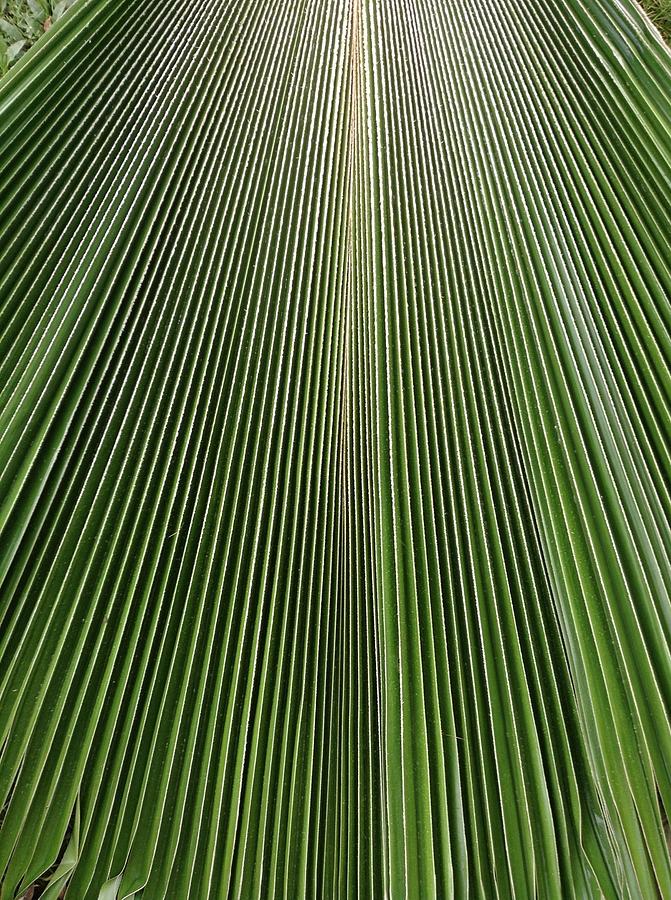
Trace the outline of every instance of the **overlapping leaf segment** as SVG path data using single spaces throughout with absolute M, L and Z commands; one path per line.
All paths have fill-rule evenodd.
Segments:
M 2 898 L 13 897 L 60 861 L 45 897 L 54 899 L 69 880 L 68 898 L 370 897 L 671 898 L 671 872 L 663 822 L 671 807 L 671 433 L 670 404 L 671 66 L 668 52 L 630 0 L 291 0 L 82 0 L 0 84 L 0 769 Z

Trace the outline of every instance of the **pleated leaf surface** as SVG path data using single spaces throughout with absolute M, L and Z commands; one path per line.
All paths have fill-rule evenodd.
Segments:
M 79 0 L 0 83 L 0 897 L 18 898 L 37 881 L 46 900 L 262 898 L 671 898 L 667 821 L 671 806 L 671 55 L 631 0 Z

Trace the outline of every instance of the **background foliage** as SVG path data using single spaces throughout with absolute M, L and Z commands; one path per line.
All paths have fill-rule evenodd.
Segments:
M 39 37 L 72 6 L 75 0 L 0 0 L 0 74 L 4 74 L 12 64 L 16 62 Z
M 641 0 L 642 5 L 666 41 L 671 43 L 671 0 Z

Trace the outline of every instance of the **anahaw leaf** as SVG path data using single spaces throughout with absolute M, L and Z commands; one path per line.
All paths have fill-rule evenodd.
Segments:
M 4 900 L 37 885 L 45 897 L 90 898 L 618 898 L 671 897 L 671 872 L 665 829 L 671 810 L 671 242 L 671 56 L 633 0 L 490 0 L 483 2 L 320 0 L 78 0 L 0 82 L 0 875 Z

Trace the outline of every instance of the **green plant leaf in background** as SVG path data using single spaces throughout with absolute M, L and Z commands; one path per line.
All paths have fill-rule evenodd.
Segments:
M 671 0 L 641 0 L 641 4 L 655 25 L 666 42 L 671 44 Z
M 633 0 L 365 0 L 80 0 L 0 82 L 0 872 L 3 900 L 35 888 L 48 898 L 292 898 L 671 898 L 666 822 L 671 810 L 671 378 L 671 57 Z
M 75 0 L 0 0 L 0 75 L 4 75 L 17 60 L 72 6 Z

